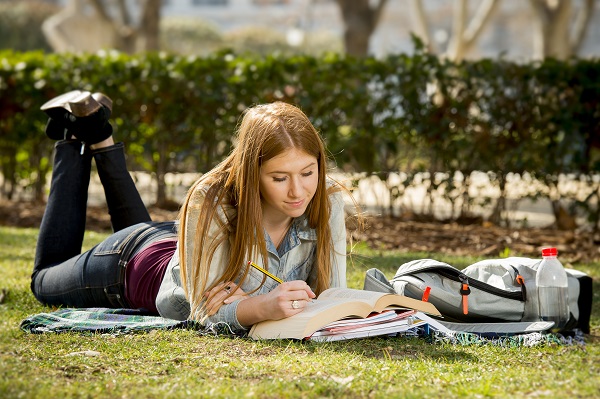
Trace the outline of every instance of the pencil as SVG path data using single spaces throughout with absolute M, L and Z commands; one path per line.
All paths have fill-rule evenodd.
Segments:
M 253 262 L 252 261 L 248 261 L 248 264 L 267 276 L 279 283 L 283 283 L 283 280 L 282 280 L 276 276 L 259 266 Z

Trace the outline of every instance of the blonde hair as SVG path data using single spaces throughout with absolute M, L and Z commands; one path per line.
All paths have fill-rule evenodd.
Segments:
M 326 179 L 327 158 L 322 138 L 306 116 L 298 107 L 282 102 L 276 102 L 251 107 L 245 111 L 236 131 L 237 141 L 230 155 L 212 170 L 200 178 L 190 189 L 180 212 L 179 241 L 182 283 L 191 306 L 191 318 L 198 319 L 203 317 L 203 293 L 222 282 L 240 280 L 240 285 L 248 273 L 247 260 L 262 256 L 263 264 L 268 265 L 266 243 L 263 232 L 261 198 L 259 187 L 260 168 L 263 163 L 292 148 L 300 150 L 316 158 L 318 163 L 318 187 L 306 211 L 309 226 L 317 231 L 317 244 L 315 264 L 318 268 L 315 291 L 317 295 L 329 287 L 331 281 L 333 244 L 329 222 L 331 209 L 329 194 L 342 188 L 337 184 L 327 188 Z M 185 244 L 186 218 L 194 193 L 200 187 L 208 187 L 200 209 L 194 240 L 193 263 L 187 265 Z M 226 240 L 231 240 L 231 248 L 224 273 L 211 286 L 207 286 L 210 266 L 215 250 Z M 218 225 L 218 234 L 209 234 L 211 223 L 218 221 L 217 208 L 230 205 L 238 211 L 232 219 Z M 258 247 L 259 254 L 252 253 Z

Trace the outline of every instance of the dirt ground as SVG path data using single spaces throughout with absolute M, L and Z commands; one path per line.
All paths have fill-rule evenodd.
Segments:
M 449 224 L 412 220 L 404 218 L 370 217 L 367 221 L 367 227 L 361 232 L 351 231 L 354 239 L 368 242 L 373 248 L 386 249 L 397 249 L 409 251 L 436 252 L 459 255 L 499 257 L 507 248 L 513 256 L 539 257 L 540 249 L 544 246 L 557 246 L 561 260 L 565 263 L 585 262 L 600 259 L 600 234 L 580 231 L 560 231 L 548 228 L 509 229 L 480 222 L 469 224 Z M 0 225 L 24 227 L 39 227 L 45 204 L 36 204 L 29 202 L 20 202 L 0 201 Z M 105 206 L 89 207 L 87 229 L 95 231 L 110 231 L 110 223 Z M 150 207 L 150 212 L 153 220 L 159 221 L 174 220 L 178 212 Z

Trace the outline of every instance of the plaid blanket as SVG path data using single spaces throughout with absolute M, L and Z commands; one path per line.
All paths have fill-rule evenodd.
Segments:
M 78 332 L 120 334 L 149 331 L 155 329 L 198 329 L 202 328 L 197 322 L 189 321 L 179 321 L 151 315 L 140 310 L 128 309 L 88 308 L 83 309 L 71 308 L 66 308 L 47 313 L 41 313 L 30 316 L 21 322 L 20 327 L 23 331 L 36 334 L 51 332 Z
M 23 331 L 36 334 L 47 333 L 75 332 L 86 333 L 125 334 L 139 332 L 145 332 L 156 329 L 191 329 L 199 332 L 200 334 L 238 336 L 231 331 L 228 325 L 221 323 L 205 327 L 199 323 L 191 320 L 179 321 L 151 315 L 140 310 L 128 309 L 88 308 L 66 308 L 47 313 L 41 313 L 30 316 L 21 322 L 20 327 Z M 509 347 L 532 346 L 552 344 L 557 345 L 585 345 L 583 332 L 576 330 L 575 336 L 565 337 L 560 334 L 550 334 L 532 333 L 493 338 L 489 338 L 471 333 L 455 332 L 447 334 L 427 328 L 423 331 L 399 336 L 420 336 L 433 343 L 447 343 L 466 346 L 471 345 L 491 345 Z

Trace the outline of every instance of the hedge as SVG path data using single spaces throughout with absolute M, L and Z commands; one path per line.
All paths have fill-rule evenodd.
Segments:
M 536 183 L 522 197 L 549 198 L 558 214 L 560 208 L 586 216 L 594 228 L 598 228 L 600 185 L 600 61 L 579 59 L 560 61 L 550 59 L 536 63 L 518 63 L 487 59 L 456 64 L 418 50 L 412 55 L 400 54 L 381 59 L 369 58 L 357 59 L 337 54 L 320 56 L 277 56 L 257 57 L 225 51 L 195 58 L 162 53 L 130 55 L 116 52 L 58 55 L 39 52 L 0 52 L 0 166 L 3 177 L 2 196 L 11 199 L 21 187 L 38 199 L 44 199 L 53 143 L 43 139 L 46 118 L 38 107 L 53 96 L 76 89 L 104 92 L 114 100 L 113 119 L 117 136 L 128 142 L 132 168 L 152 173 L 158 185 L 157 203 L 166 202 L 164 176 L 170 172 L 206 171 L 219 162 L 230 150 L 232 134 L 242 110 L 253 104 L 281 100 L 300 105 L 323 135 L 339 170 L 359 176 L 375 176 L 388 185 L 392 205 L 402 200 L 403 193 L 417 182 L 426 186 L 431 205 L 440 200 L 449 201 L 457 208 L 453 218 L 469 215 L 476 204 L 488 207 L 491 221 L 501 222 L 511 175 Z M 475 172 L 485 173 L 498 193 L 482 196 L 469 181 Z M 580 183 L 577 191 L 562 183 L 565 178 Z M 426 205 L 423 212 L 432 212 Z

